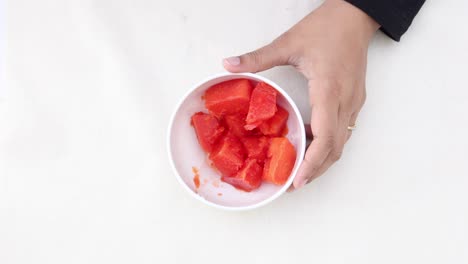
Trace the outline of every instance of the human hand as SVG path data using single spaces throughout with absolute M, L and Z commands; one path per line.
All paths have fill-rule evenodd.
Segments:
M 352 5 L 342 0 L 326 0 L 323 5 L 311 13 L 285 33 L 268 45 L 257 50 L 240 56 L 224 59 L 223 63 L 225 68 L 231 72 L 257 72 L 281 65 L 292 65 L 308 79 L 309 94 L 312 111 L 311 120 L 311 128 L 313 139 L 306 153 L 293 184 L 295 189 L 301 188 L 307 183 L 321 175 L 335 162 L 340 159 L 345 144 L 351 135 L 351 130 L 347 128 L 354 125 L 365 100 L 365 81 L 368 47 L 370 40 L 380 26 L 366 14 Z

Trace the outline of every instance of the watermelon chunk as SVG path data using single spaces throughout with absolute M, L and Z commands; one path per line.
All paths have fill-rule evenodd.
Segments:
M 269 119 L 273 117 L 277 110 L 276 99 L 277 94 L 276 90 L 264 82 L 259 82 L 256 86 L 252 93 L 252 94 L 249 106 L 248 115 L 247 114 L 245 129 L 252 130 L 262 123 L 264 121 Z
M 263 174 L 263 180 L 270 182 L 277 185 L 282 185 L 286 182 L 290 175 L 294 167 L 296 158 L 296 152 L 294 146 L 290 143 L 288 139 L 284 137 L 277 137 L 271 139 L 270 146 L 267 155 L 267 159 L 265 162 Z
M 252 86 L 249 80 L 245 79 L 236 79 L 227 81 L 214 85 L 208 89 L 205 93 L 203 97 L 205 101 L 205 106 L 214 116 L 221 117 L 230 114 L 247 114 L 252 90 Z
M 241 140 L 246 150 L 248 158 L 256 159 L 260 164 L 263 164 L 266 158 L 269 145 L 269 139 L 266 137 L 262 136 L 260 137 L 247 137 L 241 138 Z
M 221 138 L 209 156 L 212 162 L 214 167 L 219 170 L 223 176 L 227 176 L 228 177 L 233 176 L 240 170 L 244 163 L 245 151 L 243 146 L 241 142 L 233 135 L 229 133 L 222 138 Z
M 283 108 L 279 106 L 277 107 L 277 111 L 273 117 L 259 125 L 259 130 L 260 130 L 262 134 L 269 136 L 283 136 L 285 131 L 288 131 L 284 128 L 286 128 L 287 121 L 289 116 L 289 113 Z
M 221 126 L 216 117 L 206 113 L 200 112 L 193 114 L 191 118 L 191 123 L 195 130 L 197 138 L 203 150 L 209 153 L 213 150 L 214 145 L 219 138 L 220 138 L 223 133 L 225 129 Z
M 222 181 L 226 182 L 226 183 L 230 184 L 236 188 L 249 192 L 258 188 L 259 188 L 262 182 L 262 168 L 255 159 L 247 159 L 244 166 L 238 173 L 235 177 L 222 177 Z
M 224 122 L 226 126 L 232 134 L 240 138 L 248 135 L 252 133 L 244 128 L 245 124 L 245 117 L 247 116 L 238 114 L 236 115 L 228 115 L 224 117 Z

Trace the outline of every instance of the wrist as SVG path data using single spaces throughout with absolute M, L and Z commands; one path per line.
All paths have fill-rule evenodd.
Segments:
M 378 23 L 368 15 L 360 9 L 349 3 L 343 0 L 326 0 L 322 6 L 320 7 L 324 12 L 328 13 L 327 16 L 334 20 L 341 25 L 343 29 L 347 29 L 356 37 L 363 40 L 368 42 L 372 38 L 375 33 L 380 27 Z

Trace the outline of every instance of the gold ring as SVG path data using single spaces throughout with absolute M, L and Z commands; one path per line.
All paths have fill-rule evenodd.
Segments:
M 353 126 L 349 126 L 346 128 L 350 131 L 352 131 L 356 129 L 356 125 L 351 125 Z

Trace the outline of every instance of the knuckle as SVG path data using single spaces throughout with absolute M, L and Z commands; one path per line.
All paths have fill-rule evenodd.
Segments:
M 311 178 L 318 172 L 319 168 L 319 166 L 313 166 L 310 168 L 309 175 L 307 178 Z
M 251 60 L 251 62 L 255 65 L 261 65 L 262 61 L 262 58 L 260 50 L 257 50 L 250 52 L 245 55 Z
M 328 149 L 332 149 L 334 148 L 336 144 L 336 140 L 335 136 L 331 135 L 327 136 L 326 136 L 324 140 L 325 148 Z

